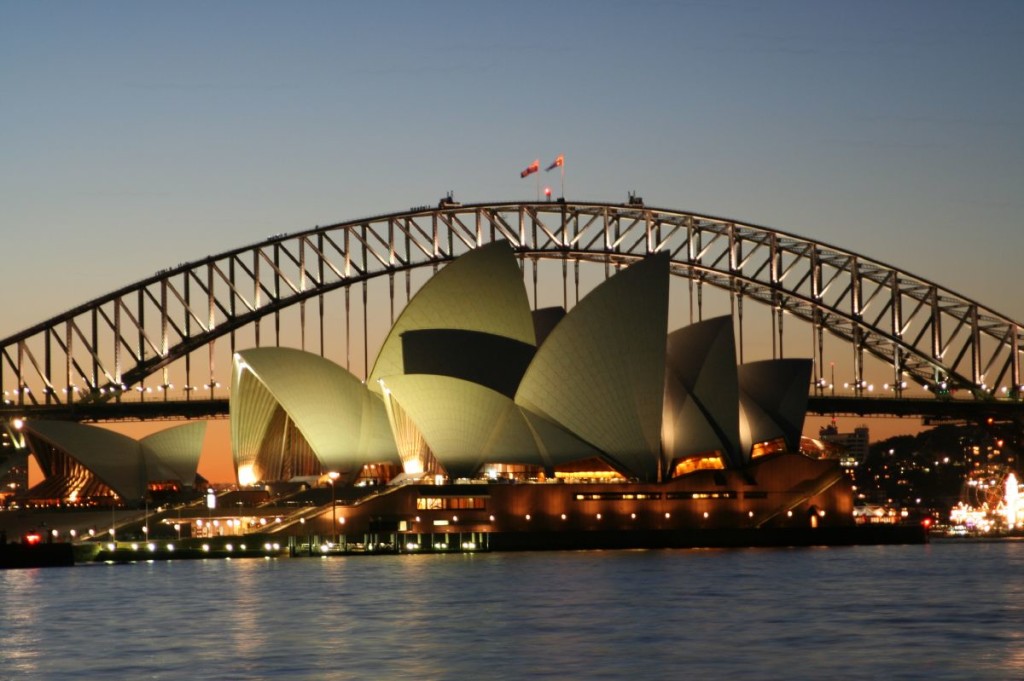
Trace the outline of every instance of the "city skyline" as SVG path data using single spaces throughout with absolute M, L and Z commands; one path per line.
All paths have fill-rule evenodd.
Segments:
M 619 201 L 636 190 L 650 205 L 705 213 L 772 227 L 857 252 L 939 283 L 1018 321 L 1024 318 L 1017 282 L 1024 237 L 1019 218 L 1024 208 L 1024 95 L 1016 85 L 1015 68 L 1023 59 L 1024 8 L 1014 3 L 987 3 L 983 13 L 962 3 L 774 4 L 738 3 L 529 4 L 491 9 L 461 2 L 423 8 L 410 2 L 356 8 L 313 2 L 296 9 L 261 3 L 177 6 L 0 4 L 0 35 L 5 64 L 0 81 L 10 95 L 0 112 L 0 140 L 6 151 L 0 174 L 5 269 L 0 336 L 7 336 L 159 270 L 283 233 L 431 203 L 450 190 L 464 202 L 535 199 L 536 178 L 518 176 L 534 159 L 540 159 L 539 179 L 560 194 L 559 175 L 542 170 L 563 154 L 567 199 Z

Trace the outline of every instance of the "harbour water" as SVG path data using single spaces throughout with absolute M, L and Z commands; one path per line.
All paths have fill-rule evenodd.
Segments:
M 1024 542 L 944 542 L 920 546 L 868 546 L 835 548 L 554 552 L 149 562 L 0 572 L 0 679 L 530 679 L 666 679 L 689 678 L 790 679 L 1024 679 Z

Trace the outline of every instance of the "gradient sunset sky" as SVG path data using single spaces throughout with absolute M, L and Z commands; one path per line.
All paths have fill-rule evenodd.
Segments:
M 781 229 L 864 254 L 944 285 L 1016 320 L 1024 320 L 1024 87 L 1024 2 L 849 2 L 736 0 L 673 2 L 122 2 L 0 2 L 0 226 L 4 284 L 0 289 L 0 338 L 162 269 L 290 231 L 432 203 L 450 189 L 461 202 L 533 199 L 536 185 L 518 175 L 535 157 L 545 163 L 564 153 L 568 199 L 622 201 L 634 189 L 652 206 L 702 212 Z

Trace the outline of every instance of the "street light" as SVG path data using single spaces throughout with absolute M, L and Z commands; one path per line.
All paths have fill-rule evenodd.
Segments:
M 336 541 L 336 513 L 335 502 L 336 498 L 335 493 L 335 482 L 340 476 L 339 472 L 333 471 L 326 473 L 331 485 L 331 513 L 332 511 L 331 531 L 332 541 Z

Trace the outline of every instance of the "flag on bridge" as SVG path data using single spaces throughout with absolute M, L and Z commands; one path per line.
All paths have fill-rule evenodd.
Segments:
M 556 158 L 546 169 L 546 172 L 564 166 L 564 155 L 559 154 Z
M 530 175 L 539 171 L 539 158 L 529 165 L 526 169 L 521 172 L 521 178 L 525 178 Z

